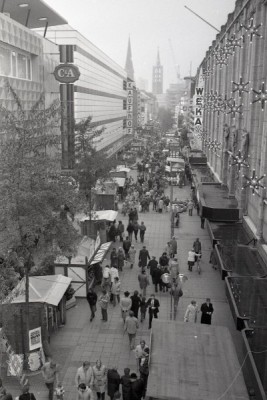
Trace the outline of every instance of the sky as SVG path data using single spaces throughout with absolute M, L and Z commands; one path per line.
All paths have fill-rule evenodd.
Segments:
M 132 50 L 132 56 L 136 81 L 138 77 L 148 80 L 148 90 L 151 90 L 152 68 L 156 61 L 157 48 L 159 48 L 161 62 L 164 68 L 164 89 L 166 90 L 170 83 L 177 83 L 176 73 L 177 65 L 179 65 L 181 78 L 190 74 L 195 75 L 197 67 L 203 59 L 207 50 L 216 36 L 217 32 L 185 8 L 185 5 L 205 19 L 218 29 L 226 23 L 228 14 L 234 10 L 235 0 L 74 0 L 45 0 L 51 7 L 66 19 L 71 26 L 77 30 L 121 66 L 125 66 L 128 39 L 130 35 Z

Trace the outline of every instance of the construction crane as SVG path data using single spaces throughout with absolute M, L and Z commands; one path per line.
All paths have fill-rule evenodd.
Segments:
M 177 84 L 180 80 L 180 67 L 176 62 L 176 60 L 174 50 L 173 48 L 171 39 L 169 37 L 169 43 L 172 56 L 175 70 L 177 82 Z

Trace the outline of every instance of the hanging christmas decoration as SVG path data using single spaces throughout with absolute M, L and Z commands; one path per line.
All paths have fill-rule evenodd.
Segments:
M 212 75 L 214 71 L 213 72 L 213 68 L 209 65 L 208 65 L 204 68 L 203 69 L 202 74 L 202 78 L 205 79 L 206 79 L 211 75 Z
M 230 165 L 233 166 L 238 166 L 238 170 L 240 171 L 241 167 L 249 167 L 249 165 L 245 158 L 241 153 L 241 150 L 239 150 L 237 155 L 231 154 L 231 161 Z
M 251 90 L 255 93 L 255 98 L 252 102 L 251 104 L 258 102 L 261 102 L 261 108 L 263 112 L 265 105 L 266 100 L 267 102 L 267 90 L 265 88 L 265 84 L 263 81 L 261 87 L 258 92 L 254 89 Z
M 234 99 L 230 99 L 230 101 L 228 101 L 227 105 L 229 109 L 229 111 L 225 113 L 228 114 L 230 114 L 234 119 L 236 115 L 237 114 L 243 114 L 242 111 L 242 104 L 237 106 L 235 101 Z
M 214 142 L 214 144 L 213 149 L 216 155 L 218 156 L 220 156 L 216 153 L 221 150 L 221 144 L 219 141 L 218 143 L 216 139 Z
M 235 34 L 232 34 L 227 40 L 226 45 L 234 52 L 237 47 L 242 47 L 240 43 L 241 39 L 242 38 L 236 38 Z
M 253 169 L 251 177 L 248 177 L 245 175 L 242 176 L 247 180 L 247 183 L 241 188 L 244 189 L 247 187 L 250 187 L 252 191 L 252 194 L 255 195 L 255 191 L 261 188 L 265 189 L 265 186 L 261 184 L 260 180 L 261 181 L 266 176 L 265 174 L 258 178 L 256 175 L 256 173 L 255 169 Z
M 258 36 L 258 37 L 262 38 L 262 35 L 258 32 L 259 28 L 263 25 L 261 23 L 256 26 L 255 24 L 254 26 L 254 17 L 250 18 L 249 23 L 248 25 L 242 24 L 240 24 L 241 27 L 245 29 L 250 40 L 250 43 L 252 43 L 254 37 Z
M 242 93 L 247 93 L 250 91 L 245 87 L 251 82 L 243 82 L 243 78 L 241 77 L 240 76 L 239 82 L 232 82 L 233 86 L 233 88 L 232 92 L 234 93 L 238 91 L 239 97 L 241 97 Z
M 226 65 L 227 65 L 226 58 L 225 56 L 221 55 L 220 56 L 216 56 L 216 65 L 220 65 L 219 66 L 221 70 L 223 66 Z

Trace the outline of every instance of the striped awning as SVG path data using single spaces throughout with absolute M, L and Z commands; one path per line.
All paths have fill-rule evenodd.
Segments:
M 97 263 L 101 263 L 103 260 L 112 243 L 113 242 L 107 242 L 103 244 L 102 244 L 95 255 L 93 259 L 90 263 L 90 265 L 96 264 Z

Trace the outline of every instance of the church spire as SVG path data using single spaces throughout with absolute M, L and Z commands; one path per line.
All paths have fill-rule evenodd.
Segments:
M 133 80 L 134 80 L 134 71 L 132 59 L 131 43 L 130 38 L 129 36 L 128 42 L 127 55 L 126 57 L 125 70 L 127 73 L 129 78 Z
M 156 65 L 158 66 L 162 65 L 160 63 L 160 56 L 159 52 L 159 48 L 158 46 L 157 54 L 157 58 Z

